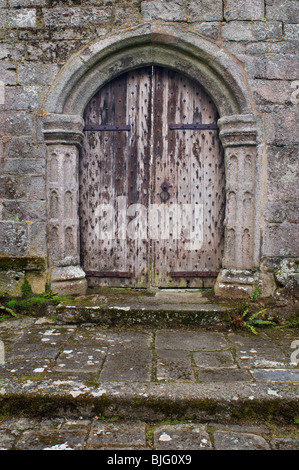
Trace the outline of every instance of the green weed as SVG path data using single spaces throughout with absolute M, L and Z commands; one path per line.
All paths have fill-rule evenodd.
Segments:
M 259 288 L 261 287 L 256 287 L 253 292 L 250 300 L 239 305 L 235 311 L 231 315 L 231 326 L 234 328 L 242 328 L 249 329 L 253 334 L 257 335 L 258 333 L 257 328 L 260 327 L 275 326 L 276 324 L 273 320 L 273 318 L 266 313 L 268 308 L 259 305 L 258 300 L 264 292 Z

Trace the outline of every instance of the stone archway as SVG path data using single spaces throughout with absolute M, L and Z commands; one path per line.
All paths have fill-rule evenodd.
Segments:
M 78 205 L 78 151 L 83 135 L 83 112 L 91 97 L 106 83 L 120 74 L 142 66 L 157 65 L 181 72 L 200 84 L 213 99 L 221 116 L 218 122 L 222 143 L 225 151 L 227 208 L 225 219 L 225 251 L 221 270 L 215 288 L 217 294 L 225 296 L 242 296 L 249 294 L 256 280 L 260 252 L 259 211 L 262 186 L 259 182 L 260 136 L 259 117 L 255 115 L 251 99 L 242 70 L 238 63 L 216 45 L 180 27 L 145 25 L 91 44 L 68 61 L 58 76 L 45 103 L 44 136 L 48 149 L 48 214 L 49 263 L 52 286 L 57 292 L 82 293 L 86 288 L 85 272 L 80 268 Z

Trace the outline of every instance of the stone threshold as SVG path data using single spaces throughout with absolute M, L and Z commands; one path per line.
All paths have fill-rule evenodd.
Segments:
M 91 294 L 74 298 L 70 301 L 65 301 L 56 306 L 56 316 L 57 322 L 74 324 L 87 323 L 94 323 L 109 326 L 136 326 L 136 325 L 153 327 L 158 326 L 208 326 L 225 325 L 230 321 L 229 312 L 236 306 L 233 302 L 225 304 L 215 299 L 210 290 L 183 289 L 131 290 L 112 289 L 100 290 L 98 294 Z

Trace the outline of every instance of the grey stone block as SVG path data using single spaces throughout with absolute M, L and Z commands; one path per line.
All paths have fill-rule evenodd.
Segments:
M 263 22 L 231 21 L 231 22 L 222 24 L 221 32 L 223 39 L 233 41 L 261 41 L 279 39 L 282 37 L 282 22 Z
M 299 59 L 298 55 L 287 54 L 283 55 L 274 54 L 270 55 L 267 55 L 265 59 L 266 64 L 265 77 L 260 78 L 277 79 L 295 80 L 299 78 L 298 77 Z
M 91 429 L 87 443 L 88 449 L 99 449 L 104 446 L 124 446 L 132 445 L 134 449 L 146 445 L 145 436 L 145 423 L 140 422 L 136 423 L 133 422 L 129 423 L 111 423 L 99 421 L 92 424 Z
M 201 23 L 194 23 L 193 26 L 194 30 L 195 30 L 200 34 L 204 36 L 208 37 L 214 40 L 218 40 L 219 38 L 219 23 L 217 22 L 203 22 Z
M 5 61 L 1 61 L 0 64 L 0 73 L 1 81 L 6 85 L 12 85 L 16 84 L 16 66 L 13 62 Z
M 264 18 L 264 0 L 237 0 L 239 1 L 231 0 L 225 0 L 224 16 L 225 20 L 229 21 L 234 20 L 260 20 Z
M 86 7 L 76 8 L 68 7 L 67 9 L 62 7 L 56 7 L 58 8 L 46 9 L 48 8 L 43 9 L 44 20 L 47 27 L 49 26 L 54 28 L 67 26 L 70 27 L 83 27 L 89 25 L 97 25 L 101 24 L 106 23 L 111 20 L 112 14 L 112 7 Z
M 54 79 L 58 72 L 59 68 L 56 64 L 47 64 L 28 62 L 24 62 L 19 65 L 18 72 L 18 83 L 21 85 L 47 85 L 52 83 Z
M 266 120 L 266 141 L 270 144 L 282 145 L 299 144 L 299 130 L 298 126 L 299 116 L 299 108 L 294 106 L 288 108 L 280 107 L 275 113 L 267 115 Z
M 284 31 L 285 37 L 284 35 L 284 40 L 289 41 L 296 41 L 296 45 L 299 38 L 299 24 L 285 24 L 284 27 Z
M 2 174 L 11 175 L 16 175 L 31 174 L 35 175 L 40 174 L 45 174 L 46 167 L 46 163 L 44 159 L 30 158 L 25 159 L 21 158 L 14 158 L 10 159 L 0 160 L 0 169 Z
M 42 104 L 42 98 L 45 93 L 45 89 L 41 87 L 33 85 L 34 86 L 24 86 L 10 87 L 6 89 L 6 110 L 25 110 L 29 111 L 35 110 L 40 108 Z
M 266 15 L 267 19 L 281 20 L 285 22 L 294 23 L 299 23 L 299 4 L 297 0 L 266 0 Z
M 16 448 L 19 450 L 34 450 L 32 449 L 41 450 L 82 450 L 84 447 L 87 434 L 85 430 L 80 429 L 75 431 L 54 429 L 49 436 L 49 430 L 45 429 L 31 429 L 23 432 L 21 437 L 18 441 Z
M 5 201 L 5 199 L 2 203 L 2 220 L 15 220 L 19 222 L 27 221 L 27 222 L 36 220 L 41 221 L 46 221 L 46 201 L 27 201 L 13 200 Z
M 157 350 L 157 380 L 168 381 L 172 381 L 187 382 L 194 381 L 194 377 L 191 365 L 190 353 L 188 351 L 166 350 Z
M 108 354 L 104 366 L 100 375 L 100 379 L 104 381 L 106 380 L 113 381 L 150 381 L 151 375 L 151 368 L 152 354 L 150 349 L 139 349 L 137 356 L 134 349 L 123 348 L 119 346 L 108 352 Z
M 218 350 L 225 349 L 229 346 L 223 335 L 216 333 L 210 334 L 209 332 L 208 336 L 205 332 L 190 332 L 167 330 L 158 330 L 156 336 L 156 349 L 173 349 L 189 351 L 210 350 Z
M 288 450 L 290 451 L 299 450 L 299 439 L 297 438 L 293 438 L 289 437 L 291 438 L 275 438 L 270 441 L 271 448 L 275 450 Z
M 222 4 L 222 0 L 191 0 L 189 3 L 189 16 L 191 21 L 220 21 L 223 19 Z
M 0 118 L 0 136 L 3 135 L 7 136 L 8 135 L 16 136 L 27 135 L 32 135 L 33 131 L 33 119 L 31 115 L 23 111 L 11 112 L 13 111 L 6 111 L 1 113 Z
M 152 19 L 162 19 L 168 21 L 187 21 L 187 8 L 186 3 L 182 0 L 168 0 L 164 1 L 160 0 L 155 1 L 151 0 L 146 0 L 141 3 L 141 12 L 142 16 L 145 21 Z
M 253 380 L 249 373 L 245 370 L 234 369 L 228 368 L 223 368 L 221 369 L 198 369 L 197 374 L 197 378 L 198 382 L 203 383 L 222 383 L 243 382 L 248 382 Z
M 283 353 L 280 349 L 274 347 L 265 347 L 257 345 L 253 347 L 244 347 L 236 348 L 236 360 L 240 367 L 248 369 L 252 368 L 261 369 L 267 369 L 284 368 L 288 365 L 289 359 Z
M 286 218 L 286 213 L 283 207 L 282 206 L 281 202 L 270 202 L 266 205 L 265 212 L 265 220 L 270 223 L 282 223 Z
M 224 368 L 236 368 L 237 366 L 234 361 L 233 357 L 230 351 L 218 351 L 210 352 L 203 351 L 199 352 L 194 352 L 193 355 L 195 365 L 199 368 L 215 369 Z
M 33 7 L 38 6 L 43 7 L 41 6 L 46 6 L 48 2 L 48 0 L 8 0 L 8 3 L 10 7 Z
M 0 292 L 3 292 L 13 296 L 20 296 L 21 294 L 21 287 L 25 279 L 25 273 L 21 271 L 14 271 L 6 270 L 4 271 L 0 270 Z
M 268 162 L 268 187 L 269 199 L 270 201 L 289 200 L 293 200 L 298 199 L 299 194 L 298 189 L 299 170 L 298 153 L 298 146 L 287 145 L 282 147 L 274 146 L 267 146 Z
M 64 349 L 57 359 L 54 369 L 55 372 L 68 373 L 75 373 L 79 374 L 94 373 L 99 373 L 106 356 L 107 348 L 102 348 L 98 347 L 92 348 L 79 346 L 75 347 L 70 346 Z
M 36 27 L 36 9 L 17 10 L 3 9 L 0 18 L 0 28 L 32 28 Z
M 263 250 L 263 256 L 284 256 L 299 257 L 299 247 L 298 243 L 299 235 L 299 228 L 298 224 L 285 223 L 281 224 L 277 224 L 265 227 Z
M 10 200 L 25 199 L 31 200 L 38 199 L 46 199 L 46 183 L 44 177 L 25 176 L 0 176 L 0 199 L 12 199 Z
M 285 80 L 266 80 L 256 79 L 250 81 L 250 85 L 253 92 L 254 97 L 257 104 L 265 105 L 270 104 L 289 104 L 292 91 L 289 81 Z
M 22 256 L 27 252 L 29 243 L 28 225 L 25 223 L 23 223 L 0 221 L 0 240 L 1 252 L 4 254 L 8 254 L 14 256 Z
M 16 136 L 18 137 L 13 137 L 5 143 L 4 150 L 4 157 L 9 159 L 12 158 L 37 158 L 46 159 L 46 149 L 44 145 L 40 145 L 36 143 L 33 137 L 23 136 Z
M 290 382 L 294 383 L 299 382 L 299 370 L 271 369 L 259 369 L 255 370 L 250 370 L 255 379 L 260 382 Z
M 214 434 L 214 439 L 215 449 L 218 450 L 268 450 L 270 449 L 269 445 L 266 440 L 262 437 L 251 433 L 247 433 L 226 431 L 216 431 Z
M 182 424 L 178 425 L 167 425 L 159 426 L 154 435 L 155 448 L 158 450 L 198 450 L 211 449 L 212 445 L 211 444 L 210 437 L 206 430 L 206 426 L 199 424 Z

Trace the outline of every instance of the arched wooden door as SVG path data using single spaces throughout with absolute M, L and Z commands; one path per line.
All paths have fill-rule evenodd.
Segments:
M 179 73 L 159 67 L 147 67 L 128 72 L 107 84 L 92 98 L 85 111 L 84 139 L 80 161 L 80 206 L 81 248 L 82 264 L 90 285 L 146 287 L 203 287 L 212 285 L 220 268 L 223 254 L 224 232 L 225 180 L 223 154 L 216 123 L 218 118 L 217 110 L 210 98 L 199 85 Z

